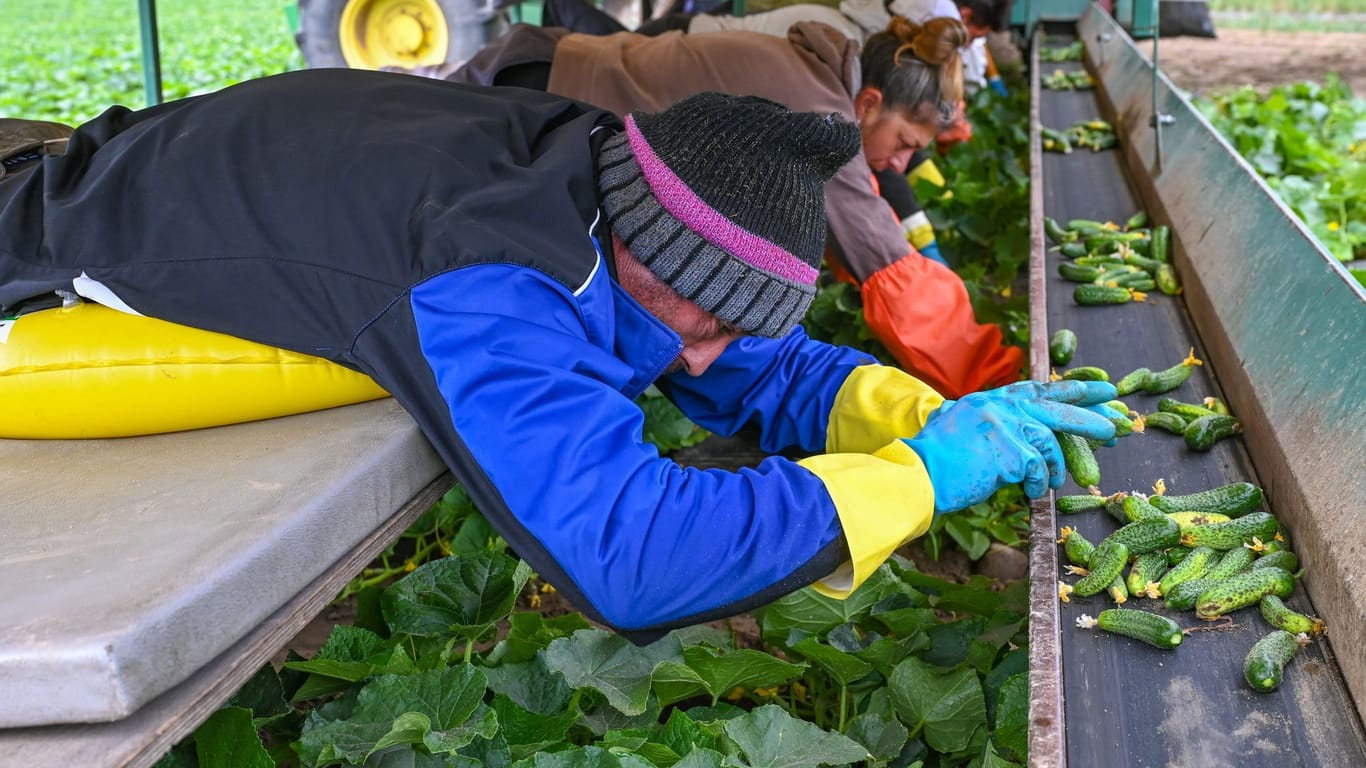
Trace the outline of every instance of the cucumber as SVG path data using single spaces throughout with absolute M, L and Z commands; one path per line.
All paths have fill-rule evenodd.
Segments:
M 1145 367 L 1140 367 L 1126 374 L 1118 380 L 1115 384 L 1118 395 L 1122 397 L 1131 394 L 1140 390 L 1149 375 L 1153 372 Z
M 1173 547 L 1167 551 L 1167 559 L 1169 567 L 1173 567 L 1185 560 L 1192 550 L 1184 547 Z
M 1189 421 L 1209 415 L 1217 415 L 1215 412 L 1203 406 L 1180 401 L 1167 397 L 1163 397 L 1157 402 L 1158 410 L 1162 412 L 1176 413 Z
M 1124 577 L 1121 572 L 1121 575 L 1117 575 L 1110 585 L 1106 588 L 1106 592 L 1117 605 L 1121 605 L 1128 601 L 1129 594 Z
M 1142 425 L 1133 421 L 1126 415 L 1119 415 L 1124 412 L 1119 412 L 1108 418 L 1115 426 L 1115 437 L 1121 437 L 1129 435 L 1136 431 L 1143 431 Z
M 1284 597 L 1292 593 L 1296 582 L 1291 574 L 1279 568 L 1265 568 L 1257 570 L 1251 570 L 1241 573 L 1215 584 L 1200 595 L 1196 604 L 1196 613 L 1199 618 L 1211 619 L 1257 603 L 1268 594 Z
M 1211 396 L 1205 398 L 1202 402 L 1205 407 L 1218 414 L 1225 415 L 1231 415 L 1231 412 L 1227 404 L 1222 400 L 1216 397 Z
M 1264 693 L 1274 691 L 1280 686 L 1285 666 L 1291 661 L 1301 646 L 1301 639 L 1294 634 L 1283 630 L 1277 629 L 1260 639 L 1252 647 L 1245 658 L 1243 667 L 1245 679 L 1254 690 Z
M 1273 539 L 1277 529 L 1277 522 L 1271 514 L 1264 512 L 1254 512 L 1225 522 L 1182 527 L 1181 544 L 1189 547 L 1206 546 L 1219 551 L 1226 551 L 1252 542 L 1254 538 L 1266 541 Z
M 1195 548 L 1180 562 L 1175 565 L 1164 575 L 1159 584 L 1159 592 L 1165 597 L 1175 586 L 1183 582 L 1199 578 L 1212 566 L 1219 556 L 1218 552 L 1212 548 L 1200 546 Z
M 1050 359 L 1054 365 L 1065 365 L 1069 363 L 1075 353 L 1078 341 L 1075 332 L 1069 329 L 1060 329 L 1053 334 L 1050 342 L 1049 349 Z
M 1107 223 L 1089 219 L 1079 218 L 1069 219 L 1066 225 L 1068 230 L 1081 233 L 1085 236 L 1091 236 L 1106 232 L 1115 232 L 1119 230 L 1111 225 L 1107 225 Z
M 1125 263 L 1139 268 L 1145 272 L 1152 274 L 1164 263 L 1153 259 L 1131 251 L 1123 257 Z
M 1170 650 L 1180 645 L 1184 636 L 1182 628 L 1170 618 L 1141 610 L 1116 608 L 1103 611 L 1094 619 L 1084 616 L 1078 619 L 1078 626 L 1085 628 L 1094 626 L 1106 631 L 1136 639 L 1158 648 Z
M 1222 514 L 1196 511 L 1180 511 L 1182 512 L 1167 513 L 1173 519 L 1177 521 L 1179 525 L 1188 526 L 1204 525 L 1221 522 L 1226 522 L 1232 518 Z
M 1299 571 L 1299 561 L 1294 552 L 1287 549 L 1282 549 L 1274 552 L 1266 553 L 1254 561 L 1250 567 L 1254 570 L 1264 568 L 1277 567 L 1294 574 Z
M 1249 482 L 1235 482 L 1207 490 L 1185 495 L 1168 495 L 1154 496 L 1149 499 L 1152 504 L 1165 512 L 1171 513 L 1185 511 L 1207 512 L 1225 515 L 1233 519 L 1245 515 L 1260 506 L 1264 495 L 1261 488 Z
M 1081 597 L 1095 595 L 1108 588 L 1122 572 L 1128 560 L 1128 549 L 1120 542 L 1111 542 L 1098 545 L 1092 555 L 1089 565 L 1089 574 L 1076 582 L 1073 592 Z
M 1188 423 L 1186 419 L 1179 414 L 1159 411 L 1144 415 L 1145 426 L 1154 426 L 1177 435 L 1182 435 Z
M 1056 243 L 1062 244 L 1076 241 L 1080 238 L 1077 233 L 1066 230 L 1054 219 L 1045 215 L 1043 218 L 1044 229 L 1047 236 Z M 1044 128 L 1045 133 L 1050 129 Z
M 1161 262 L 1170 262 L 1170 230 L 1168 226 L 1164 225 L 1158 225 L 1153 228 L 1150 236 L 1151 244 L 1149 255 L 1154 259 Z
M 1123 544 L 1130 554 L 1140 555 L 1177 545 L 1182 537 L 1181 528 L 1175 521 L 1164 515 L 1157 517 L 1142 519 L 1127 524 L 1112 533 L 1102 541 L 1100 546 L 1110 543 L 1118 542 Z M 1130 496 L 1125 503 L 1134 497 Z
M 1217 580 L 1202 577 L 1182 582 L 1171 588 L 1164 597 L 1164 604 L 1167 609 L 1175 611 L 1182 611 L 1194 609 L 1199 598 L 1205 591 L 1217 584 Z
M 1060 446 L 1066 468 L 1074 481 L 1082 488 L 1091 488 L 1099 485 L 1101 478 L 1100 469 L 1089 442 L 1083 437 L 1069 433 L 1055 432 Z
M 1149 291 L 1155 289 L 1155 283 L 1147 272 L 1114 270 L 1105 272 L 1092 282 L 1098 285 L 1127 288 L 1140 291 Z
M 1150 503 L 1145 496 L 1135 493 L 1127 496 L 1122 502 L 1122 508 L 1126 521 L 1130 523 L 1144 519 L 1153 518 L 1160 518 L 1170 520 L 1171 518 Z
M 1182 293 L 1182 285 L 1173 265 L 1166 263 L 1160 263 L 1153 273 L 1156 286 L 1163 294 L 1174 296 Z
M 1088 567 L 1096 546 L 1084 537 L 1081 533 L 1070 527 L 1065 527 L 1060 530 L 1058 542 L 1063 545 L 1064 554 L 1071 564 L 1082 567 Z
M 1208 451 L 1220 440 L 1229 437 L 1242 431 L 1241 423 L 1232 416 L 1220 415 L 1212 415 L 1198 418 L 1190 422 L 1182 434 L 1188 448 L 1195 451 Z
M 1094 366 L 1080 366 L 1068 370 L 1061 374 L 1061 378 L 1065 380 L 1092 381 L 1097 381 L 1108 382 L 1110 378 L 1108 372 L 1101 368 Z
M 1125 304 L 1136 299 L 1132 291 L 1125 288 L 1100 286 L 1089 284 L 1077 285 L 1074 291 L 1074 301 L 1078 304 L 1088 306 Z
M 1322 634 L 1326 629 L 1325 623 L 1320 619 L 1295 612 L 1286 606 L 1281 598 L 1272 593 L 1263 597 L 1260 603 L 1260 610 L 1263 617 L 1268 623 L 1277 628 L 1296 634 L 1304 633 L 1312 637 Z
M 1126 586 L 1130 595 L 1137 597 L 1157 597 L 1157 583 L 1168 568 L 1166 552 L 1160 551 L 1154 551 L 1139 555 L 1131 565 L 1126 581 Z M 1153 586 L 1150 592 L 1149 588 L 1150 582 Z
M 1148 222 L 1148 217 L 1146 211 L 1141 210 L 1131 215 L 1124 225 L 1125 231 L 1141 229 L 1146 226 Z
M 1095 254 L 1082 257 L 1075 259 L 1074 263 L 1084 266 L 1092 266 L 1100 268 L 1105 271 L 1127 268 L 1127 266 L 1120 260 L 1114 257 L 1101 254 Z
M 1090 284 L 1101 278 L 1105 271 L 1099 266 L 1085 265 L 1072 261 L 1060 262 L 1057 266 L 1057 272 L 1063 279 L 1073 282 Z
M 1071 259 L 1083 258 L 1090 254 L 1084 243 L 1076 241 L 1074 242 L 1064 242 L 1058 248 L 1059 253 L 1066 258 Z
M 1080 494 L 1076 495 L 1067 495 L 1056 497 L 1055 507 L 1059 513 L 1070 514 L 1102 508 L 1106 504 L 1108 497 L 1101 495 Z
M 1221 580 L 1227 579 L 1249 569 L 1256 558 L 1256 553 L 1246 547 L 1237 547 L 1226 551 L 1219 561 L 1206 572 L 1204 578 L 1208 579 Z
M 1172 391 L 1189 379 L 1194 367 L 1203 365 L 1203 361 L 1195 357 L 1193 348 L 1191 348 L 1187 356 L 1179 363 L 1164 370 L 1152 373 L 1144 382 L 1143 387 L 1144 391 L 1149 394 L 1161 394 Z

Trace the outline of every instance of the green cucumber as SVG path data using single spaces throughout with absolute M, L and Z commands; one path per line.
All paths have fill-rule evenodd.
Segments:
M 1175 565 L 1164 575 L 1159 584 L 1159 592 L 1165 597 L 1177 584 L 1202 577 L 1218 558 L 1220 553 L 1209 547 L 1200 546 L 1195 548 L 1181 561 Z
M 1108 382 L 1110 378 L 1108 372 L 1101 368 L 1094 366 L 1079 366 L 1063 372 L 1060 377 L 1064 380 L 1093 381 Z
M 1173 547 L 1167 551 L 1167 559 L 1169 567 L 1173 567 L 1185 560 L 1192 550 L 1182 547 Z
M 1133 292 L 1126 288 L 1099 286 L 1091 284 L 1083 284 L 1077 286 L 1073 293 L 1074 301 L 1078 304 L 1088 306 L 1126 304 L 1135 299 Z
M 1154 273 L 1164 263 L 1131 251 L 1123 257 L 1125 263 L 1139 268 L 1148 273 Z
M 1084 616 L 1078 619 L 1078 626 L 1085 628 L 1096 626 L 1103 630 L 1142 641 L 1157 648 L 1170 650 L 1180 645 L 1184 636 L 1182 628 L 1170 618 L 1141 610 L 1117 608 L 1102 611 L 1094 620 Z
M 1121 575 L 1117 575 L 1110 585 L 1106 588 L 1106 592 L 1117 605 L 1121 605 L 1128 600 L 1129 594 L 1124 577 L 1121 572 Z
M 1044 231 L 1050 239 L 1059 244 L 1078 241 L 1079 237 L 1076 232 L 1071 232 L 1065 229 L 1054 219 L 1047 216 L 1043 216 Z M 1049 131 L 1046 127 L 1043 131 Z
M 1296 582 L 1291 574 L 1279 568 L 1266 568 L 1257 570 L 1250 570 L 1233 576 L 1214 585 L 1201 594 L 1196 603 L 1196 613 L 1199 618 L 1211 619 L 1257 603 L 1268 594 L 1284 597 L 1292 593 Z
M 1146 226 L 1148 222 L 1148 217 L 1146 211 L 1140 210 L 1129 217 L 1124 224 L 1125 231 L 1141 229 Z
M 1139 520 L 1151 518 L 1160 518 L 1170 520 L 1171 518 L 1150 503 L 1147 498 L 1141 494 L 1135 493 L 1127 496 L 1122 502 L 1122 508 L 1126 521 L 1131 523 Z
M 1066 225 L 1068 230 L 1076 232 L 1081 232 L 1087 236 L 1091 236 L 1086 233 L 1113 232 L 1118 231 L 1108 226 L 1105 222 L 1089 219 L 1079 218 L 1069 219 Z
M 1055 332 L 1050 341 L 1049 349 L 1050 359 L 1054 365 L 1065 365 L 1069 363 L 1075 353 L 1078 342 L 1077 336 L 1072 330 L 1063 328 Z
M 1183 511 L 1179 512 L 1167 513 L 1172 519 L 1177 521 L 1179 525 L 1186 526 L 1204 525 L 1221 522 L 1226 522 L 1232 518 L 1222 514 L 1196 511 Z
M 1181 528 L 1175 521 L 1164 515 L 1157 517 L 1140 519 L 1125 525 L 1110 534 L 1101 544 L 1116 542 L 1123 543 L 1131 555 L 1144 554 L 1177 545 L 1182 537 Z M 1130 496 L 1126 503 L 1135 496 Z
M 1144 382 L 1143 387 L 1144 391 L 1149 394 L 1161 394 L 1172 391 L 1188 380 L 1195 366 L 1203 365 L 1203 361 L 1195 357 L 1193 347 L 1185 358 L 1179 363 L 1164 370 L 1152 373 Z
M 1326 625 L 1321 619 L 1296 612 L 1286 606 L 1281 598 L 1272 593 L 1263 597 L 1260 603 L 1260 610 L 1263 617 L 1268 623 L 1277 628 L 1295 634 L 1303 633 L 1312 636 L 1318 636 L 1326 630 Z
M 1159 411 L 1143 416 L 1145 426 L 1154 426 L 1176 435 L 1182 435 L 1188 423 L 1186 419 L 1179 414 Z
M 1156 286 L 1163 294 L 1174 296 L 1182 293 L 1182 285 L 1173 265 L 1169 263 L 1160 263 L 1153 273 Z
M 1207 490 L 1185 495 L 1168 495 L 1154 496 L 1149 499 L 1152 504 L 1165 512 L 1171 513 L 1185 511 L 1208 512 L 1226 515 L 1231 518 L 1241 517 L 1254 510 L 1262 504 L 1264 494 L 1261 488 L 1249 482 L 1235 482 Z
M 1170 262 L 1170 230 L 1168 226 L 1164 225 L 1158 225 L 1153 228 L 1150 236 L 1151 244 L 1149 255 L 1154 259 L 1163 262 Z
M 1088 575 L 1078 580 L 1074 586 L 1075 594 L 1082 597 L 1098 594 L 1109 587 L 1122 572 L 1128 560 L 1128 549 L 1120 542 L 1111 542 L 1097 546 L 1090 560 Z
M 1249 547 L 1236 547 L 1225 552 L 1218 562 L 1207 571 L 1204 577 L 1208 579 L 1223 580 L 1231 577 L 1249 569 L 1257 556 Z
M 1292 550 L 1282 549 L 1264 554 L 1253 562 L 1250 567 L 1254 570 L 1263 568 L 1278 567 L 1293 574 L 1299 571 L 1299 561 L 1297 556 Z
M 1101 495 L 1083 494 L 1076 495 L 1066 495 L 1057 497 L 1055 501 L 1055 507 L 1060 514 L 1071 514 L 1103 508 L 1109 497 Z
M 1063 545 L 1064 553 L 1071 564 L 1082 567 L 1088 567 L 1092 556 L 1095 550 L 1095 545 L 1084 537 L 1080 532 L 1070 527 L 1063 527 L 1060 532 L 1058 543 Z
M 1254 690 L 1264 693 L 1274 691 L 1280 686 L 1285 666 L 1290 662 L 1301 647 L 1300 638 L 1296 635 L 1278 628 L 1257 641 L 1248 652 L 1243 665 L 1245 679 Z
M 1069 433 L 1055 432 L 1061 449 L 1067 471 L 1077 485 L 1083 488 L 1091 488 L 1099 485 L 1101 478 L 1100 469 L 1090 444 L 1086 438 Z
M 1241 423 L 1232 416 L 1220 415 L 1212 415 L 1198 418 L 1190 422 L 1182 434 L 1188 448 L 1195 451 L 1208 451 L 1220 440 L 1229 437 L 1242 431 Z
M 1219 415 L 1204 406 L 1179 401 L 1168 397 L 1163 397 L 1157 402 L 1158 410 L 1162 412 L 1176 413 L 1189 421 L 1209 415 Z
M 1188 547 L 1207 546 L 1220 551 L 1225 551 L 1251 543 L 1254 538 L 1264 541 L 1272 540 L 1277 530 L 1277 521 L 1271 514 L 1264 512 L 1254 512 L 1225 522 L 1182 527 L 1181 544 Z
M 1131 565 L 1126 581 L 1126 586 L 1130 595 L 1138 597 L 1157 597 L 1157 584 L 1168 568 L 1166 551 L 1154 551 L 1139 555 Z M 1150 593 L 1149 589 L 1150 582 L 1153 586 Z
M 1058 248 L 1059 253 L 1066 258 L 1071 259 L 1075 259 L 1085 257 L 1090 254 L 1084 243 L 1077 241 L 1075 242 L 1063 242 Z
M 1181 582 L 1172 587 L 1164 596 L 1164 604 L 1167 609 L 1175 611 L 1193 610 L 1201 594 L 1218 583 L 1217 580 L 1203 577 Z
M 1060 262 L 1057 266 L 1057 272 L 1063 279 L 1073 282 L 1089 284 L 1101 278 L 1104 272 L 1101 267 L 1080 264 L 1074 261 Z
M 1231 415 L 1231 412 L 1227 404 L 1219 398 L 1211 396 L 1204 398 L 1203 403 L 1205 407 L 1218 414 L 1225 415 Z
M 1150 292 L 1156 288 L 1156 282 L 1145 273 L 1137 272 L 1111 272 L 1107 271 L 1092 282 L 1097 285 L 1107 287 L 1119 287 L 1140 292 Z
M 1128 270 L 1127 266 L 1120 260 L 1114 257 L 1101 254 L 1082 256 L 1075 259 L 1073 263 L 1084 266 L 1092 266 L 1097 267 L 1104 271 L 1123 269 Z
M 1142 389 L 1144 381 L 1153 372 L 1145 367 L 1140 367 L 1126 374 L 1114 383 L 1119 396 L 1126 396 Z

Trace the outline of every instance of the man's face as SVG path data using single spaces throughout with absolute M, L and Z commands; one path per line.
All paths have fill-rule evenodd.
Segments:
M 731 342 L 745 335 L 745 332 L 726 323 L 678 294 L 632 257 L 625 245 L 613 234 L 613 246 L 617 264 L 619 282 L 644 308 L 679 335 L 684 346 L 680 354 L 666 370 L 666 375 L 682 371 L 693 376 L 701 376 Z

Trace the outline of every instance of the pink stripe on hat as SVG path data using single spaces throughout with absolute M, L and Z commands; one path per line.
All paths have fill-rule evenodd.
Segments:
M 640 132 L 632 115 L 626 118 L 626 133 L 636 160 L 656 199 L 671 215 L 709 242 L 755 268 L 800 283 L 814 285 L 819 273 L 815 267 L 807 264 L 782 247 L 735 224 L 696 195 L 656 154 Z

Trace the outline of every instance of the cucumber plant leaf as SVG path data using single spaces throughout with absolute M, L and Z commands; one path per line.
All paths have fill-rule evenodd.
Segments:
M 683 649 L 683 657 L 688 667 L 697 673 L 714 704 L 721 696 L 738 687 L 752 688 L 778 686 L 800 676 L 808 665 L 790 663 L 769 654 L 754 650 L 746 649 L 724 653 L 704 646 L 692 646 Z
M 997 746 L 1022 762 L 1027 761 L 1028 731 L 1028 717 L 1029 697 L 1027 672 L 1020 672 L 1007 679 L 1000 689 L 998 702 L 995 708 L 994 737 Z
M 226 707 L 215 711 L 195 733 L 196 751 L 201 768 L 274 768 L 275 763 L 263 745 L 255 727 L 251 710 L 243 707 Z
M 823 765 L 842 765 L 869 759 L 869 751 L 861 744 L 841 734 L 826 731 L 811 722 L 795 718 L 776 705 L 764 705 L 738 718 L 726 721 L 723 732 L 745 756 L 745 765 L 755 768 L 816 768 Z
M 968 746 L 975 731 L 986 723 L 985 701 L 978 676 L 972 668 L 961 667 L 945 672 L 911 656 L 899 664 L 889 679 L 890 695 L 898 716 L 914 736 L 921 735 L 930 747 L 941 752 L 956 752 Z
M 889 761 L 899 756 L 909 737 L 906 727 L 896 720 L 870 713 L 861 715 L 852 720 L 846 730 L 845 735 L 861 744 L 875 760 Z
M 558 752 L 540 753 L 528 758 L 513 763 L 512 768 L 655 768 L 654 764 L 642 757 L 633 754 L 616 752 L 601 747 L 587 746 Z
M 602 694 L 611 706 L 626 715 L 638 715 L 645 711 L 650 690 L 652 673 L 659 664 L 665 661 L 684 662 L 677 638 L 669 635 L 645 647 L 635 646 L 622 636 L 594 629 L 576 631 L 571 637 L 554 640 L 543 652 L 547 667 L 563 675 L 573 689 L 590 688 Z
M 497 622 L 509 614 L 518 595 L 533 573 L 525 562 L 497 552 L 478 552 L 452 556 L 424 564 L 384 591 L 382 601 L 385 620 L 394 632 L 429 637 L 453 637 L 460 640 L 473 641 L 491 631 Z
M 565 710 L 572 696 L 573 692 L 562 675 L 549 669 L 543 657 L 538 656 L 530 661 L 483 669 L 489 689 L 508 698 L 520 706 L 534 713 L 546 716 L 552 716 Z

